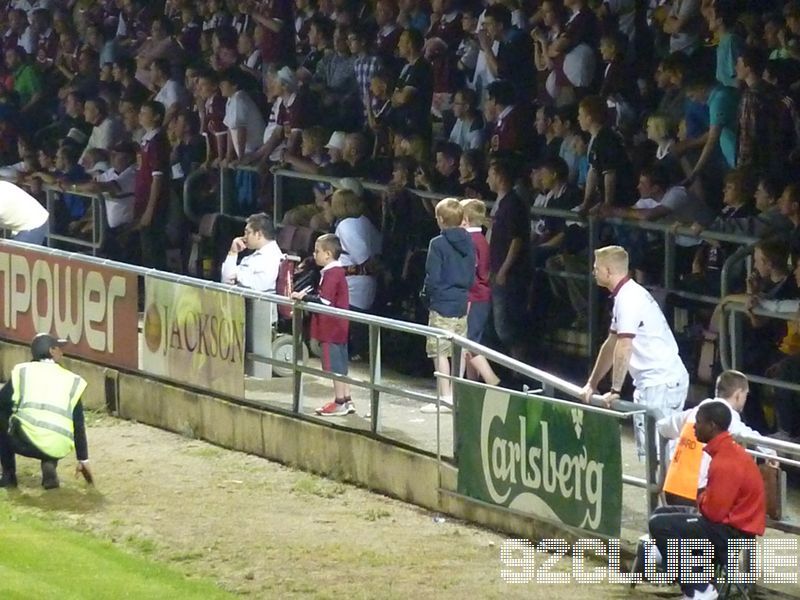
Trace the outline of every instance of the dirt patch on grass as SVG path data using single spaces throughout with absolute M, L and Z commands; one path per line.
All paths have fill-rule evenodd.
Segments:
M 132 551 L 171 565 L 186 575 L 212 577 L 224 590 L 256 598 L 333 597 L 364 598 L 567 598 L 578 599 L 655 597 L 652 589 L 639 588 L 631 595 L 626 585 L 510 585 L 501 580 L 500 548 L 503 536 L 448 519 L 442 522 L 429 512 L 359 488 L 320 478 L 250 455 L 225 450 L 206 443 L 141 425 L 102 416 L 91 416 L 89 433 L 90 449 L 97 485 L 93 491 L 72 478 L 73 459 L 64 460 L 59 469 L 63 484 L 61 489 L 45 493 L 39 486 L 38 463 L 20 458 L 20 491 L 6 495 L 17 509 L 71 524 L 75 529 L 89 530 Z M 570 569 L 569 560 L 562 559 L 557 570 Z

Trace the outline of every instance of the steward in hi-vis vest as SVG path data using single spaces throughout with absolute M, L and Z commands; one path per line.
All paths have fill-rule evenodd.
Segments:
M 32 361 L 16 365 L 12 370 L 11 379 L 0 390 L 0 465 L 2 469 L 0 487 L 13 487 L 17 485 L 15 455 L 18 454 L 41 460 L 42 484 L 45 489 L 58 488 L 57 462 L 75 449 L 78 459 L 77 472 L 82 474 L 88 483 L 93 482 L 88 463 L 88 451 L 81 397 L 87 385 L 84 379 L 61 366 L 59 362 L 63 356 L 61 348 L 66 342 L 47 334 L 37 334 L 31 343 Z
M 706 488 L 708 468 L 711 458 L 704 450 L 704 444 L 697 440 L 694 427 L 697 411 L 700 406 L 712 402 L 721 402 L 730 408 L 731 420 L 728 432 L 734 436 L 760 437 L 760 434 L 743 423 L 740 414 L 745 405 L 749 391 L 748 381 L 743 373 L 729 369 L 720 374 L 716 383 L 716 397 L 707 399 L 694 408 L 660 419 L 657 423 L 657 429 L 660 435 L 670 440 L 669 449 L 670 460 L 663 487 L 668 504 L 687 504 L 694 505 L 699 490 Z M 756 447 L 761 453 L 776 456 L 775 451 L 764 447 Z

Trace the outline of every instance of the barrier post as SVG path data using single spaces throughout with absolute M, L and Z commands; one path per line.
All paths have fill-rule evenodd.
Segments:
M 294 413 L 299 413 L 302 405 L 302 372 L 297 368 L 301 361 L 303 345 L 303 312 L 298 302 L 294 304 L 292 315 L 292 342 L 293 352 L 292 356 L 293 368 L 293 396 L 292 409 Z
M 380 327 L 374 324 L 369 324 L 368 328 L 369 340 L 369 371 L 370 383 L 373 385 L 381 383 L 381 344 Z M 373 433 L 378 433 L 380 397 L 380 391 L 374 387 L 370 391 L 370 428 Z
M 277 170 L 272 172 L 273 184 L 273 221 L 276 225 L 281 222 L 283 210 L 283 177 Z
M 647 516 L 650 517 L 657 507 L 659 502 L 659 480 L 658 476 L 659 468 L 659 457 L 657 449 L 657 438 L 656 419 L 649 410 L 644 416 L 646 445 L 646 476 L 648 489 L 647 490 Z M 665 460 L 662 455 L 660 460 Z
M 598 219 L 591 215 L 588 219 L 588 258 L 590 266 L 587 279 L 588 299 L 588 319 L 589 355 L 592 356 L 596 353 L 600 345 L 598 326 L 599 308 L 593 273 L 594 256 L 594 252 L 597 248 L 599 239 L 599 230 Z

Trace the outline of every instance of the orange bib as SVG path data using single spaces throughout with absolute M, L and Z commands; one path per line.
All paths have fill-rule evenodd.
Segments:
M 668 493 L 692 500 L 696 500 L 700 469 L 704 445 L 696 439 L 694 431 L 694 423 L 687 421 L 682 428 L 676 449 L 668 468 L 663 489 Z

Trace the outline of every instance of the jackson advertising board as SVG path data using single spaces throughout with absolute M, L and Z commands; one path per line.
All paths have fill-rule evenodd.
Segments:
M 244 367 L 245 349 L 244 324 L 245 318 L 243 297 L 218 291 L 204 289 L 152 278 L 145 277 L 145 307 L 143 357 L 142 368 L 147 372 L 227 395 L 242 397 L 244 392 Z
M 622 485 L 620 431 L 619 422 L 613 417 L 547 401 L 535 396 L 527 396 L 456 382 L 458 449 L 458 493 L 480 500 L 606 536 L 618 536 L 620 531 Z
M 3 338 L 28 344 L 36 333 L 46 332 L 69 341 L 67 354 L 123 368 L 138 368 L 138 319 L 137 304 L 138 296 L 136 276 L 111 267 L 104 267 L 0 243 L 0 301 L 2 308 Z

